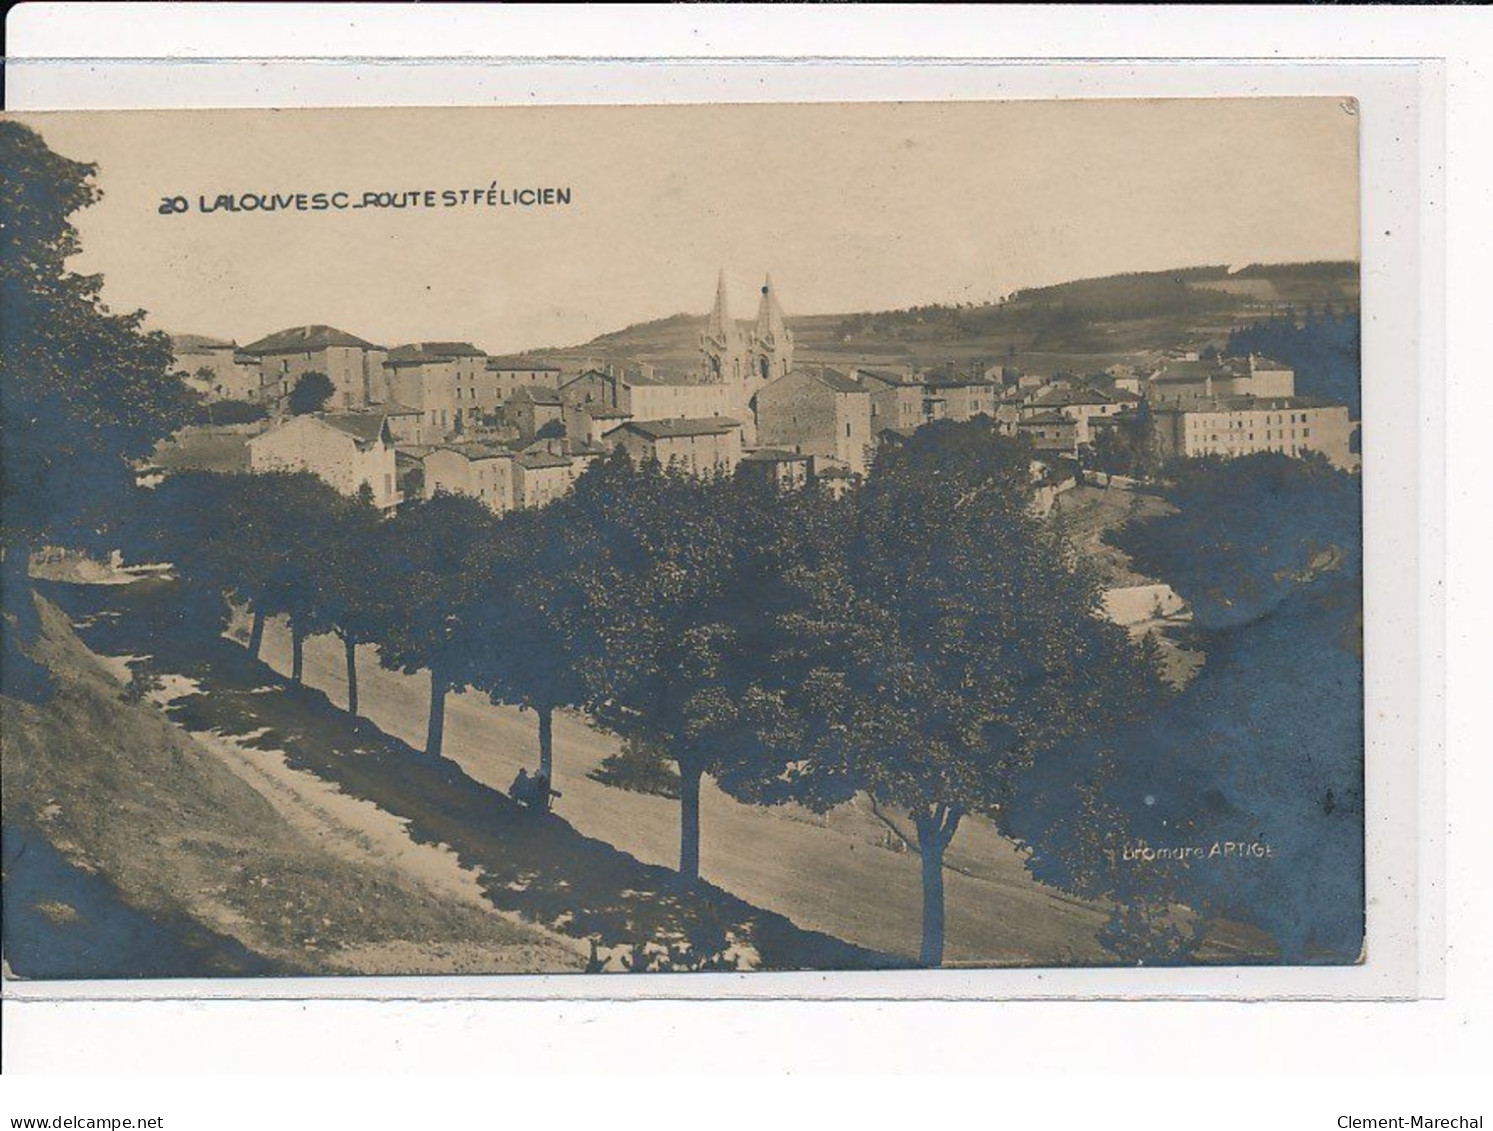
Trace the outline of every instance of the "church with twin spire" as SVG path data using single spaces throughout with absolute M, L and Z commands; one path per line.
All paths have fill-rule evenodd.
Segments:
M 720 272 L 714 306 L 700 338 L 702 378 L 707 383 L 721 383 L 730 387 L 733 407 L 745 424 L 752 421 L 752 403 L 758 391 L 770 381 L 787 375 L 793 367 L 793 337 L 786 324 L 769 275 L 764 281 L 755 321 L 737 321 L 730 315 L 724 271 Z

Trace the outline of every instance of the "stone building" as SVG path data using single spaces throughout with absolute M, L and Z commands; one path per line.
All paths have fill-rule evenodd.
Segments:
M 1229 396 L 1288 397 L 1295 395 L 1294 371 L 1281 363 L 1255 355 L 1244 358 L 1222 358 L 1211 360 L 1188 358 L 1170 360 L 1147 381 L 1147 395 L 1152 404 L 1179 403 Z
M 291 328 L 274 333 L 242 347 L 241 353 L 258 360 L 263 400 L 280 405 L 302 375 L 313 372 L 323 373 L 331 382 L 335 391 L 327 407 L 333 411 L 365 409 L 384 399 L 383 363 L 387 350 L 334 327 L 319 324 Z
M 786 449 L 800 454 L 831 457 L 841 462 L 855 474 L 863 475 L 868 470 L 873 442 L 870 394 L 865 386 L 838 371 L 821 367 L 799 367 L 763 386 L 756 395 L 756 440 L 767 447 Z
M 233 342 L 199 335 L 171 335 L 173 372 L 180 373 L 189 386 L 210 401 L 224 400 L 259 401 L 261 393 L 261 372 L 258 358 L 242 352 Z
M 395 442 L 387 420 L 381 412 L 292 416 L 247 441 L 252 472 L 306 471 L 316 475 L 343 494 L 355 498 L 365 485 L 372 491 L 374 505 L 389 511 L 403 500 L 396 481 Z
M 690 420 L 634 420 L 626 422 L 612 434 L 613 442 L 626 450 L 634 461 L 639 463 L 652 459 L 667 467 L 672 465 L 694 474 L 706 474 L 711 472 L 732 473 L 742 458 L 741 423 L 725 416 Z
M 440 492 L 461 495 L 477 499 L 495 513 L 502 514 L 515 509 L 516 476 L 514 470 L 515 453 L 507 449 L 482 443 L 457 443 L 436 447 L 423 455 L 424 483 L 424 497 L 429 498 Z
M 485 376 L 483 352 L 467 342 L 423 342 L 403 345 L 388 351 L 383 363 L 383 399 L 386 403 L 418 412 L 421 417 L 418 442 L 434 443 L 453 435 L 470 432 L 480 427 L 484 414 L 479 405 L 477 393 Z
M 1208 455 L 1231 457 L 1269 451 L 1300 457 L 1317 451 L 1339 468 L 1350 469 L 1358 466 L 1358 456 L 1351 451 L 1354 427 L 1347 407 L 1308 397 L 1268 397 L 1234 396 L 1189 401 L 1156 408 L 1154 416 L 1158 444 L 1163 455 L 1186 457 Z
M 537 387 L 556 389 L 560 386 L 562 371 L 559 366 L 535 358 L 511 357 L 487 357 L 485 364 L 485 380 L 478 388 L 479 407 L 490 413 L 505 404 L 520 388 Z

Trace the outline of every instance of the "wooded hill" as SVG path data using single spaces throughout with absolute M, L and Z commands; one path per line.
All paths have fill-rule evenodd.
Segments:
M 788 317 L 799 360 L 846 364 L 854 362 L 924 365 L 938 362 L 1014 364 L 1038 373 L 1140 358 L 1149 352 L 1182 344 L 1222 344 L 1233 327 L 1289 312 L 1357 310 L 1360 290 L 1358 264 L 1351 261 L 1247 266 L 1235 271 L 1224 265 L 1125 274 L 1022 290 L 986 304 L 933 304 L 889 311 Z M 695 364 L 705 314 L 680 314 L 627 327 L 571 348 L 540 352 L 564 365 L 587 360 L 645 359 L 663 367 L 690 368 Z

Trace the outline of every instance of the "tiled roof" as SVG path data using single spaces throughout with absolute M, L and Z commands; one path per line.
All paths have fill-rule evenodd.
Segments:
M 516 458 L 518 465 L 526 470 L 534 470 L 550 468 L 567 468 L 572 466 L 572 460 L 567 456 L 556 455 L 546 452 L 522 452 Z
M 462 455 L 469 461 L 485 459 L 504 458 L 513 458 L 513 453 L 508 449 L 492 445 L 475 442 L 458 442 L 438 445 L 434 450 L 442 450 L 449 451 Z
M 380 438 L 385 422 L 384 413 L 377 413 L 355 413 L 327 415 L 317 417 L 321 422 L 353 436 L 362 443 L 376 442 Z
M 855 372 L 878 380 L 886 384 L 902 386 L 914 386 L 923 384 L 920 380 L 900 371 L 856 366 Z
M 469 343 L 459 342 L 423 342 L 402 345 L 389 351 L 385 359 L 385 363 L 392 366 L 413 365 L 445 361 L 463 357 L 480 357 L 485 356 L 481 351 Z
M 1019 426 L 1036 425 L 1063 424 L 1071 425 L 1076 424 L 1073 420 L 1060 412 L 1050 411 L 1027 417 L 1018 422 Z
M 863 393 L 867 391 L 865 387 L 842 372 L 827 368 L 822 368 L 812 372 L 818 381 L 838 393 Z
M 1092 389 L 1067 387 L 1068 388 L 1047 388 L 1031 399 L 1030 404 L 1043 407 L 1053 407 L 1075 405 L 1102 405 L 1116 403 L 1114 398 L 1100 391 Z
M 759 449 L 744 454 L 742 458 L 743 462 L 783 463 L 792 462 L 806 462 L 810 457 L 802 454 L 780 449 Z
M 325 325 L 317 324 L 291 328 L 274 333 L 242 347 L 242 352 L 256 354 L 313 352 L 334 346 L 355 347 L 365 349 L 380 349 L 371 343 L 339 329 Z
M 486 364 L 487 370 L 524 371 L 546 371 L 559 372 L 561 367 L 555 364 L 534 358 L 518 356 L 505 356 L 503 357 L 488 357 Z
M 387 416 L 424 416 L 423 410 L 414 408 L 395 402 L 388 402 L 379 406 L 380 411 Z
M 1272 411 L 1298 409 L 1347 407 L 1318 397 L 1306 396 L 1276 397 L 1257 397 L 1248 395 L 1214 397 L 1159 411 L 1191 414 L 1224 411 Z
M 629 411 L 600 404 L 589 404 L 584 403 L 573 406 L 579 411 L 583 411 L 594 420 L 621 420 L 630 419 L 632 415 Z
M 564 403 L 557 390 L 541 386 L 523 386 L 515 392 L 513 399 L 524 398 L 536 404 L 559 406 Z
M 634 431 L 650 439 L 660 439 L 702 435 L 723 434 L 740 427 L 740 422 L 726 417 L 703 418 L 649 421 L 631 421 L 623 425 L 621 429 Z
M 177 334 L 170 337 L 172 348 L 179 352 L 190 352 L 215 349 L 235 348 L 235 342 L 198 334 Z

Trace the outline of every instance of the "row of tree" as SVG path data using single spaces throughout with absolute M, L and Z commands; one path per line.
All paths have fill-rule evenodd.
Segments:
M 679 771 L 681 812 L 679 871 L 689 881 L 699 876 L 700 784 L 706 773 L 740 800 L 768 804 L 792 800 L 821 811 L 862 791 L 911 813 L 924 863 L 924 962 L 938 963 L 943 955 L 943 856 L 964 815 L 980 813 L 998 822 L 1022 769 L 1072 736 L 1143 714 L 1161 694 L 1153 659 L 1098 613 L 1098 586 L 1048 524 L 1033 516 L 1027 447 L 980 421 L 936 426 L 882 452 L 865 487 L 839 500 L 814 490 L 782 491 L 755 477 L 701 479 L 613 455 L 583 476 L 570 496 L 543 509 L 495 516 L 473 499 L 444 495 L 407 506 L 392 520 L 304 475 L 178 474 L 150 493 L 152 520 L 136 524 L 147 543 L 135 551 L 169 558 L 191 590 L 245 602 L 254 615 L 249 647 L 257 653 L 266 617 L 285 616 L 292 632 L 292 682 L 301 680 L 304 639 L 314 633 L 336 632 L 346 647 L 350 710 L 358 710 L 356 647 L 374 643 L 382 664 L 431 678 L 427 752 L 441 754 L 447 694 L 467 687 L 537 712 L 542 773 L 553 777 L 552 714 L 572 706 L 619 735 L 666 751 Z

